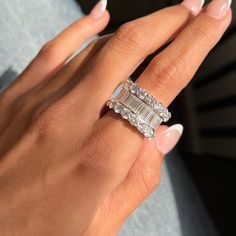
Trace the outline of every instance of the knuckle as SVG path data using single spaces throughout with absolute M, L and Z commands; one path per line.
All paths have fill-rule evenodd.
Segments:
M 142 49 L 146 47 L 147 45 L 147 38 L 144 33 L 143 30 L 142 24 L 137 22 L 130 22 L 122 25 L 114 35 L 115 42 L 116 41 L 120 42 L 118 43 L 120 44 L 127 47 L 132 47 L 132 49 Z
M 44 61 L 49 62 L 54 59 L 57 56 L 58 52 L 57 54 L 57 49 L 56 45 L 53 41 L 52 39 L 51 41 L 49 41 L 45 44 L 43 45 L 38 54 L 37 57 L 38 58 Z
M 159 88 L 170 89 L 170 90 L 182 87 L 185 83 L 186 82 L 182 79 L 185 78 L 187 73 L 186 68 L 184 61 L 185 60 L 175 60 L 167 61 L 163 60 L 157 62 L 154 60 L 149 66 L 146 77 L 147 83 L 151 83 L 151 86 L 157 87 Z
M 36 108 L 35 109 L 32 115 L 32 123 L 33 125 L 38 131 L 40 133 L 43 135 L 57 135 L 61 132 L 63 132 L 63 126 L 64 116 L 66 112 L 64 111 L 65 109 L 64 105 L 58 102 L 49 105 L 48 104 L 44 104 L 40 105 Z

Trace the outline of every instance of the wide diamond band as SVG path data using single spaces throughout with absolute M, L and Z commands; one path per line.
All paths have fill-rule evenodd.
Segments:
M 166 122 L 170 119 L 171 115 L 167 108 L 166 108 L 158 101 L 145 90 L 139 87 L 134 83 L 130 80 L 123 83 L 118 87 L 109 100 L 107 104 L 110 108 L 114 110 L 115 112 L 120 114 L 122 118 L 128 120 L 131 125 L 136 127 L 146 138 L 152 139 L 155 135 L 154 131 L 162 122 Z

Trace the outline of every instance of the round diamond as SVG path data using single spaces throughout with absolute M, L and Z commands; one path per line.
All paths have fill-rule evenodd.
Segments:
M 162 107 L 158 109 L 159 116 L 163 119 L 164 122 L 166 122 L 171 118 L 171 114 L 168 110 L 167 108 Z
M 167 117 L 163 117 L 163 121 L 166 122 L 171 118 L 171 113 L 169 111 L 167 115 L 165 116 Z
M 138 130 L 142 132 L 143 134 L 145 132 L 147 125 L 144 123 L 139 123 L 138 128 Z
M 136 115 L 131 112 L 130 112 L 128 116 L 128 119 L 131 120 L 136 119 Z
M 152 129 L 149 127 L 147 127 L 144 133 L 145 137 L 150 138 L 152 138 L 154 136 L 154 132 L 153 129 Z
M 138 127 L 137 127 L 139 131 L 143 132 L 144 128 L 144 123 L 139 123 Z
M 135 84 L 131 84 L 129 88 L 129 89 L 132 94 L 136 94 L 138 89 L 137 85 Z
M 140 123 L 138 126 L 138 130 L 143 133 L 145 137 L 150 138 L 154 137 L 154 130 L 150 127 L 144 123 Z
M 114 106 L 113 101 L 108 101 L 107 104 L 107 105 L 111 110 Z
M 166 108 L 159 108 L 158 111 L 160 116 L 163 118 L 167 117 L 169 112 L 168 111 Z
M 160 102 L 154 101 L 152 105 L 152 106 L 155 111 L 159 111 L 158 110 L 161 106 L 161 104 L 159 103 Z
M 129 82 L 130 81 L 125 81 L 127 82 L 123 82 L 123 87 L 128 90 L 130 85 Z
M 138 97 L 142 100 L 144 100 L 147 95 L 147 93 L 144 89 L 140 88 L 139 88 L 137 92 Z
M 130 113 L 128 117 L 128 119 L 131 125 L 136 126 L 138 126 L 138 120 L 135 114 L 131 113 Z
M 114 104 L 114 109 L 115 113 L 121 113 L 122 109 L 122 106 L 119 104 Z
M 130 120 L 130 124 L 136 127 L 139 125 L 139 121 L 136 119 L 132 120 Z
M 152 97 L 150 96 L 146 96 L 145 100 L 148 105 L 152 105 L 153 101 Z
M 129 116 L 131 112 L 129 112 L 131 111 L 126 108 L 124 108 L 121 112 L 121 114 L 122 118 L 127 119 L 128 119 Z

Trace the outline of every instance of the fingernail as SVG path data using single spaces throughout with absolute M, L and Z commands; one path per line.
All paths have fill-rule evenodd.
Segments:
M 230 8 L 232 1 L 233 0 L 213 0 L 207 7 L 205 11 L 206 13 L 207 14 L 214 18 L 220 19 L 225 16 Z
M 100 0 L 94 7 L 91 11 L 90 14 L 94 19 L 100 19 L 103 15 L 107 6 L 107 0 Z
M 179 140 L 182 135 L 183 131 L 183 127 L 181 124 L 177 124 L 170 127 L 158 135 L 157 139 L 156 144 L 157 149 L 164 154 L 164 155 L 168 153 L 175 147 Z
M 194 15 L 198 14 L 201 10 L 203 5 L 204 5 L 205 0 L 185 0 L 180 4 L 183 6 L 184 6 L 190 10 Z

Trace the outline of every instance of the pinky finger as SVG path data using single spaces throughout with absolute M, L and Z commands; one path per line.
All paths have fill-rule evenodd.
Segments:
M 117 221 L 113 227 L 115 228 L 117 225 L 117 232 L 121 226 L 127 219 L 132 212 L 151 194 L 160 183 L 161 171 L 162 164 L 164 155 L 168 153 L 175 147 L 179 140 L 182 134 L 183 130 L 183 126 L 178 124 L 170 127 L 164 126 L 159 127 L 156 138 L 152 141 L 144 140 L 144 144 L 138 157 L 134 164 L 130 170 L 128 175 L 118 188 L 113 192 L 114 196 L 119 199 L 112 202 L 122 202 L 119 205 L 119 209 L 116 210 L 116 219 Z M 115 209 L 115 206 L 112 208 Z
M 183 126 L 178 124 L 170 127 L 164 126 L 160 126 L 157 131 L 157 137 L 151 141 L 145 139 L 139 155 L 131 168 L 127 176 L 119 186 L 114 190 L 110 194 L 100 205 L 92 223 L 85 235 L 115 235 L 129 216 L 159 184 L 160 180 L 161 167 L 162 165 L 164 155 L 174 148 L 180 138 L 183 131 Z M 97 233 L 102 232 L 104 233 Z

